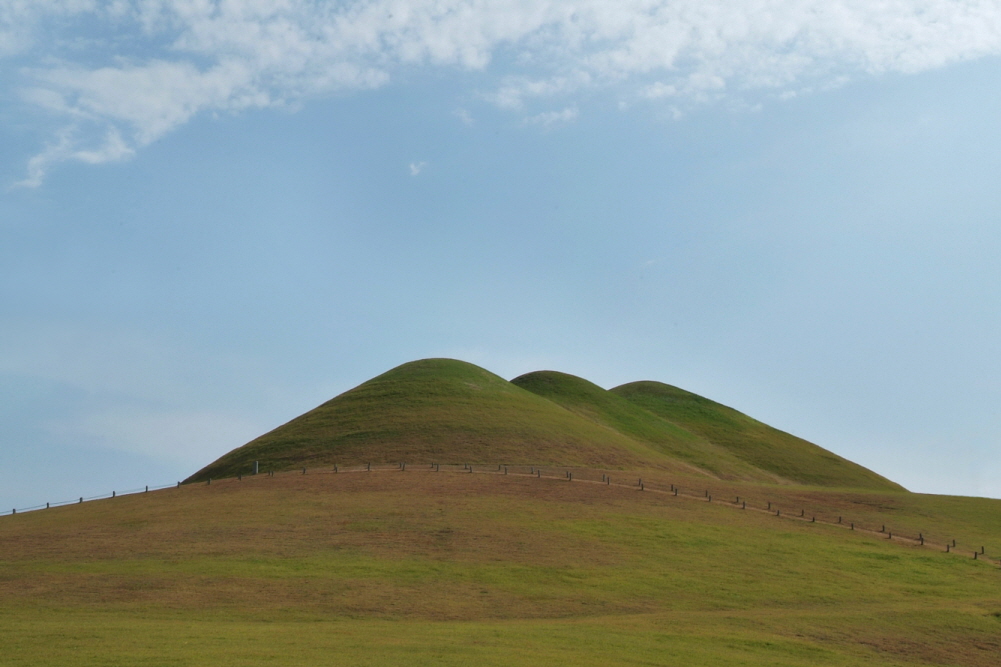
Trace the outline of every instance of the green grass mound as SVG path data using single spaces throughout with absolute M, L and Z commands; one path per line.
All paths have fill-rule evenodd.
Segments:
M 538 371 L 515 378 L 512 383 L 556 403 L 570 411 L 633 439 L 647 444 L 660 453 L 686 462 L 721 478 L 774 482 L 776 477 L 744 461 L 725 448 L 719 447 L 703 437 L 681 427 L 642 408 L 623 397 L 576 376 L 554 371 Z
M 530 372 L 510 382 L 475 365 L 451 359 L 427 359 L 401 365 L 342 394 L 224 456 L 197 472 L 188 482 L 250 473 L 256 460 L 263 471 L 364 463 L 508 463 L 686 471 L 726 480 L 894 490 L 901 487 L 868 470 L 811 443 L 761 423 L 730 408 L 666 384 L 637 381 L 608 391 L 582 378 L 553 371 Z
M 585 465 L 613 467 L 655 467 L 667 463 L 661 453 L 642 443 L 590 421 L 475 365 L 450 359 L 429 359 L 403 364 L 331 400 L 218 459 L 192 476 L 189 481 L 236 476 L 250 471 L 254 461 L 259 461 L 262 471 L 341 464 L 411 462 L 506 462 Z
M 788 480 L 808 485 L 901 490 L 900 486 L 874 472 L 807 441 L 764 424 L 738 411 L 682 389 L 659 382 L 643 381 L 627 384 L 611 389 L 611 393 L 700 437 L 753 466 Z

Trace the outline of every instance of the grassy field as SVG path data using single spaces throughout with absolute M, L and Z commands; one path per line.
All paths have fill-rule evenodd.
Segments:
M 545 477 L 444 471 L 411 465 L 404 471 L 289 474 L 225 480 L 0 518 L 0 664 L 7 665 L 469 665 L 997 665 L 1001 650 L 1001 501 L 712 480 L 662 471 L 610 472 L 616 485 L 600 484 L 602 471 L 577 470 L 571 483 L 555 468 Z M 926 532 L 928 547 L 861 530 L 884 523 L 903 532 Z M 944 541 L 955 537 L 964 548 L 983 540 L 986 558 L 974 561 L 970 551 L 944 554 Z M 855 532 L 830 522 L 840 513 L 861 524 Z M 798 509 L 821 514 L 817 523 L 787 517 Z M 780 517 L 763 510 L 768 502 L 783 509 Z M 656 492 L 679 484 L 683 495 Z M 744 511 L 733 502 L 739 494 L 750 506 Z

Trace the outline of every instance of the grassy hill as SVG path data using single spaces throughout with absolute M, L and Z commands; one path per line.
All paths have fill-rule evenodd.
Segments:
M 937 497 L 890 491 L 848 491 L 731 481 L 711 482 L 712 503 L 700 497 L 704 475 L 644 472 L 645 492 L 623 471 L 612 472 L 619 484 L 600 484 L 600 471 L 578 471 L 571 483 L 556 469 L 548 477 L 452 472 L 408 467 L 407 471 L 297 473 L 228 479 L 0 518 L 0 663 L 12 667 L 219 665 L 667 665 L 729 667 L 995 666 L 1001 650 L 1000 500 Z M 902 531 L 921 530 L 939 542 L 924 547 L 842 525 L 785 518 L 801 506 L 829 520 L 842 513 L 852 520 Z M 971 558 L 982 539 L 992 560 Z M 958 538 L 958 551 L 944 554 L 944 537 Z M 677 484 L 693 496 L 654 492 Z M 753 509 L 741 510 L 727 495 L 740 494 Z M 763 510 L 767 501 L 785 510 L 780 518 Z
M 867 488 L 902 488 L 878 474 L 807 441 L 769 426 L 733 409 L 687 391 L 662 383 L 645 381 L 626 384 L 612 389 L 611 393 L 700 437 L 759 469 L 802 484 Z
M 668 385 L 642 381 L 607 390 L 574 376 L 544 370 L 508 381 L 462 361 L 434 359 L 400 365 L 211 463 L 180 487 L 0 517 L 0 665 L 15 667 L 256 665 L 662 665 L 730 667 L 995 666 L 1001 653 L 1001 500 L 916 495 L 819 447 L 714 402 Z M 237 478 L 255 461 L 282 474 Z M 433 468 L 427 462 L 495 464 Z
M 429 359 L 403 364 L 335 398 L 231 452 L 196 473 L 190 480 L 229 477 L 248 472 L 257 460 L 265 471 L 339 464 L 442 461 L 448 463 L 476 462 L 596 465 L 634 467 L 671 465 L 660 453 L 643 443 L 582 418 L 473 364 L 447 359 Z
M 249 473 L 255 460 L 267 471 L 338 464 L 408 462 L 475 463 L 479 462 L 590 466 L 699 472 L 709 478 L 867 488 L 900 489 L 897 485 L 818 446 L 772 428 L 713 402 L 659 383 L 635 383 L 608 391 L 581 378 L 551 371 L 532 372 L 510 382 L 470 363 L 447 359 L 427 359 L 401 365 L 337 397 L 218 459 L 187 480 L 201 481 Z
M 666 456 L 681 460 L 721 478 L 774 482 L 781 479 L 747 463 L 729 451 L 692 432 L 656 415 L 620 396 L 579 377 L 554 371 L 537 371 L 511 380 L 513 384 L 546 398 L 574 413 L 633 439 L 645 443 Z

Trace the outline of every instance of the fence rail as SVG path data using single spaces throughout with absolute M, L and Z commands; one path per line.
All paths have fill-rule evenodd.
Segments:
M 234 482 L 258 478 L 293 475 L 359 473 L 418 470 L 418 471 L 497 475 L 510 475 L 543 479 L 596 484 L 619 488 L 629 488 L 658 495 L 697 501 L 747 511 L 770 514 L 778 518 L 839 527 L 856 532 L 922 547 L 935 548 L 947 553 L 971 554 L 974 559 L 1001 563 L 1001 558 L 995 554 L 987 554 L 985 546 L 971 547 L 952 539 L 936 542 L 927 538 L 924 532 L 919 532 L 916 536 L 894 531 L 882 523 L 878 529 L 859 522 L 846 520 L 845 516 L 814 511 L 808 512 L 803 507 L 791 511 L 771 501 L 760 501 L 756 504 L 747 498 L 734 494 L 721 496 L 708 489 L 691 488 L 661 481 L 646 480 L 617 471 L 605 471 L 583 468 L 482 463 L 444 464 L 435 462 L 414 465 L 402 462 L 388 465 L 357 464 L 350 466 L 335 465 L 330 468 L 303 468 L 292 471 L 269 471 L 216 480 Z M 201 482 L 178 483 L 150 486 L 63 501 L 42 504 L 0 512 L 0 516 L 8 516 L 93 501 L 191 486 L 201 486 Z M 205 485 L 211 485 L 213 479 L 207 479 Z

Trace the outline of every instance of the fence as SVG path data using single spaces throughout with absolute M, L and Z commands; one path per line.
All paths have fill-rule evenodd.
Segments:
M 229 481 L 280 476 L 315 474 L 337 474 L 416 470 L 473 474 L 511 475 L 533 477 L 540 479 L 587 483 L 624 488 L 682 499 L 694 500 L 745 511 L 767 513 L 778 518 L 840 527 L 852 532 L 883 537 L 887 540 L 906 543 L 919 547 L 936 548 L 947 553 L 972 554 L 973 559 L 1001 563 L 1001 559 L 996 555 L 988 555 L 984 546 L 970 550 L 967 545 L 960 549 L 956 539 L 946 540 L 944 544 L 931 542 L 922 531 L 916 536 L 895 533 L 884 524 L 877 530 L 854 521 L 846 521 L 844 515 L 824 517 L 818 512 L 807 512 L 804 507 L 790 513 L 769 500 L 756 505 L 745 497 L 734 495 L 723 498 L 706 488 L 701 493 L 696 489 L 684 489 L 679 485 L 629 476 L 624 472 L 562 467 L 502 464 L 443 464 L 434 462 L 416 466 L 402 462 L 395 464 L 374 466 L 370 463 L 347 466 L 335 465 L 331 468 L 303 468 L 293 471 L 256 473 L 229 478 Z M 95 496 L 38 505 L 1 512 L 0 516 L 8 516 L 93 501 L 201 484 L 197 481 L 184 485 L 179 483 L 145 487 Z M 211 485 L 211 477 L 204 484 Z

